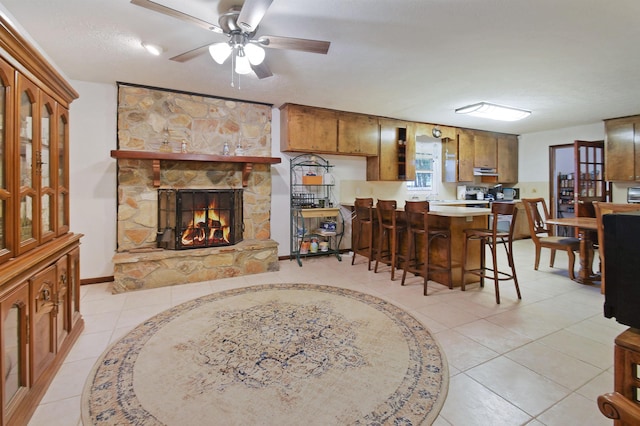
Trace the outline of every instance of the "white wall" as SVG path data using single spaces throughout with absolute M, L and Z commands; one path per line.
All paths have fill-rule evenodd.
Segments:
M 556 145 L 570 144 L 577 140 L 592 141 L 605 140 L 605 134 L 604 121 L 592 124 L 566 128 L 550 131 L 533 133 L 521 135 L 519 139 L 519 181 L 518 185 L 521 189 L 521 198 L 541 196 L 549 200 L 549 185 L 548 181 L 549 173 L 549 146 Z M 612 202 L 626 203 L 626 191 L 629 186 L 640 186 L 638 182 L 634 184 L 612 183 Z
M 110 150 L 116 149 L 117 86 L 76 81 L 69 81 L 81 96 L 70 105 L 70 211 L 71 231 L 84 234 L 81 243 L 80 271 L 82 279 L 112 276 L 113 272 L 112 258 L 116 248 L 116 208 L 117 204 L 116 161 L 110 157 Z
M 541 197 L 549 199 L 549 146 L 571 144 L 576 140 L 595 141 L 604 139 L 605 135 L 603 122 L 549 131 L 526 134 L 519 137 L 519 180 L 520 198 L 535 197 Z

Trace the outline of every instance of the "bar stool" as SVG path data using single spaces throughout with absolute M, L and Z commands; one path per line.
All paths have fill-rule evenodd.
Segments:
M 513 280 L 516 288 L 518 299 L 522 299 L 518 283 L 513 256 L 513 235 L 517 214 L 517 207 L 512 203 L 506 203 L 494 202 L 492 205 L 492 218 L 490 224 L 490 229 L 464 229 L 465 237 L 463 247 L 462 278 L 461 289 L 465 292 L 465 278 L 466 274 L 472 274 L 480 277 L 480 285 L 484 288 L 484 279 L 486 278 L 494 280 L 495 287 L 496 303 L 500 305 L 499 281 L 508 280 Z M 480 240 L 481 248 L 480 268 L 472 269 L 467 269 L 468 242 L 472 240 Z M 505 249 L 510 269 L 510 272 L 499 271 L 497 263 L 497 244 L 502 244 Z M 492 256 L 492 267 L 486 266 L 485 253 L 485 247 L 488 243 Z M 510 218 L 510 224 L 507 231 L 501 230 L 498 227 L 499 222 Z
M 371 264 L 374 259 L 374 253 L 376 253 L 373 242 L 374 240 L 373 236 L 377 221 L 373 213 L 373 198 L 356 198 L 354 203 L 355 215 L 352 228 L 354 244 L 352 262 L 353 266 L 355 262 L 356 254 L 365 252 L 368 259 L 368 270 L 371 270 Z M 361 245 L 364 238 L 366 246 Z
M 377 254 L 374 272 L 378 273 L 378 265 L 380 262 L 390 265 L 391 269 L 391 280 L 394 280 L 395 274 L 395 270 L 398 264 L 399 244 L 400 236 L 407 231 L 403 219 L 398 220 L 397 208 L 397 204 L 395 200 L 378 200 L 376 206 L 379 228 Z
M 402 277 L 401 285 L 404 285 L 407 272 L 422 275 L 424 280 L 424 295 L 427 296 L 427 285 L 430 271 L 442 271 L 447 272 L 448 288 L 453 289 L 451 261 L 451 243 L 450 232 L 448 229 L 436 228 L 429 225 L 429 201 L 406 201 L 404 206 L 407 230 L 408 248 L 404 264 L 404 269 Z M 430 249 L 431 243 L 437 238 L 445 240 L 447 245 L 447 254 L 445 266 L 435 265 L 430 262 Z M 422 262 L 418 253 L 421 246 L 418 242 L 418 239 L 422 239 L 423 255 Z

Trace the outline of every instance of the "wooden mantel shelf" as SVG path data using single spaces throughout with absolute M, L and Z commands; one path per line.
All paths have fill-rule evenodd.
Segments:
M 281 159 L 277 157 L 232 156 L 212 155 L 208 154 L 188 153 L 157 152 L 145 151 L 120 150 L 111 150 L 111 157 L 118 159 L 126 159 L 149 160 L 153 160 L 153 183 L 156 188 L 160 186 L 160 160 L 181 161 L 214 162 L 225 163 L 239 163 L 243 165 L 242 176 L 242 184 L 245 188 L 248 184 L 248 178 L 254 164 L 276 164 L 281 163 Z

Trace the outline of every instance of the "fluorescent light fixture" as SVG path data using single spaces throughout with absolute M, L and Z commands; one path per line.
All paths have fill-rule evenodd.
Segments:
M 504 121 L 516 121 L 525 118 L 531 114 L 531 111 L 510 107 L 493 104 L 485 102 L 481 102 L 476 104 L 471 105 L 456 109 L 455 112 L 461 114 L 468 114 L 474 116 Z
M 152 44 L 148 43 L 142 43 L 142 46 L 151 54 L 155 56 L 159 56 L 164 50 L 163 48 L 157 45 Z

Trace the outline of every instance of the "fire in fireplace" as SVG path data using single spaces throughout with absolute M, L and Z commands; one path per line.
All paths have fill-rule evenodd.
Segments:
M 207 189 L 158 189 L 158 229 L 157 242 L 159 248 L 176 250 L 233 245 L 243 240 L 243 214 L 242 189 L 223 190 Z

